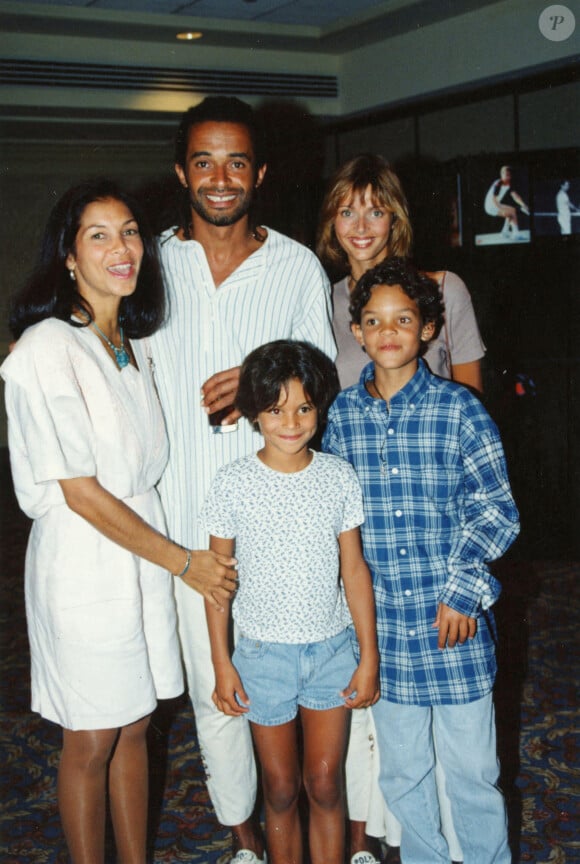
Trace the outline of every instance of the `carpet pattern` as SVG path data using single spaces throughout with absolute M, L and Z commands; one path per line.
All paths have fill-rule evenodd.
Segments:
M 578 592 L 580 565 L 568 563 L 547 563 L 530 566 L 518 562 L 502 571 L 505 590 L 498 608 L 500 670 L 496 695 L 499 745 L 502 768 L 502 785 L 507 796 L 513 863 L 566 864 L 580 860 L 580 842 L 578 816 L 578 724 L 576 690 L 578 675 Z M 22 570 L 28 523 L 15 506 L 6 467 L 0 473 L 0 502 L 2 506 L 0 588 L 0 744 L 1 748 L 0 781 L 0 857 L 4 864 L 64 864 L 68 861 L 56 806 L 55 785 L 61 731 L 29 711 L 29 663 L 23 604 Z M 217 821 L 207 795 L 193 717 L 186 698 L 162 704 L 155 715 L 150 734 L 151 764 L 150 864 L 226 864 L 229 860 L 230 838 Z M 106 864 L 116 860 L 111 846 Z

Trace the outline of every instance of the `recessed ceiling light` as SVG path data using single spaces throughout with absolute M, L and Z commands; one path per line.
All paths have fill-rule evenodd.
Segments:
M 184 41 L 190 41 L 202 38 L 203 33 L 198 31 L 196 32 L 183 32 L 176 34 L 176 39 Z

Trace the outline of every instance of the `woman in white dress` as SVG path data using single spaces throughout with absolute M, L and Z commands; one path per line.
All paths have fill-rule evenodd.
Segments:
M 349 308 L 350 296 L 358 279 L 366 272 L 389 257 L 411 255 L 412 231 L 406 199 L 398 177 L 384 158 L 374 154 L 361 154 L 344 163 L 331 178 L 322 206 L 318 235 L 317 252 L 323 263 L 334 271 L 342 271 L 344 277 L 333 286 L 333 324 L 338 350 L 336 364 L 342 388 L 356 384 L 368 359 L 351 333 Z M 350 740 L 346 766 L 352 864 L 376 864 L 379 852 L 374 838 L 386 836 L 389 847 L 400 846 L 400 826 L 387 809 L 378 786 L 378 762 L 372 713 L 364 708 L 353 712 Z M 480 336 L 469 293 L 463 281 L 453 272 L 439 271 L 426 274 L 439 283 L 445 307 L 444 325 L 438 337 L 430 342 L 424 357 L 433 373 L 465 384 L 478 391 L 482 392 L 481 360 L 486 350 Z M 437 762 L 437 776 L 443 829 L 453 861 L 462 860 L 462 854 L 452 823 L 449 802 L 445 791 L 444 780 Z M 397 854 L 393 848 L 387 860 L 395 861 Z
M 33 521 L 25 564 L 26 611 L 31 653 L 32 709 L 64 729 L 57 785 L 58 805 L 73 864 L 103 863 L 107 787 L 119 859 L 126 864 L 144 864 L 146 852 L 147 772 L 146 730 L 157 699 L 174 697 L 184 691 L 171 579 L 179 577 L 218 607 L 235 587 L 234 560 L 208 552 L 186 550 L 165 537 L 163 513 L 155 487 L 168 457 L 165 429 L 153 379 L 153 363 L 145 338 L 163 322 L 163 289 L 153 241 L 133 200 L 106 180 L 74 187 L 57 204 L 47 225 L 38 269 L 14 303 L 10 324 L 18 342 L 0 370 L 6 384 L 10 455 L 15 489 L 21 507 Z

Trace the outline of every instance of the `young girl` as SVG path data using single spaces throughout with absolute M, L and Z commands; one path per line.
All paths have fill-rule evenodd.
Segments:
M 304 758 L 303 779 L 310 806 L 309 843 L 312 864 L 342 864 L 344 853 L 343 765 L 350 709 L 373 704 L 378 698 L 376 633 L 373 595 L 368 569 L 363 559 L 358 526 L 363 522 L 360 489 L 352 468 L 341 459 L 312 451 L 308 446 L 324 417 L 337 388 L 335 368 L 322 352 L 305 343 L 280 340 L 258 348 L 247 357 L 242 367 L 236 406 L 262 433 L 265 445 L 257 454 L 235 461 L 219 470 L 203 509 L 213 551 L 220 554 L 237 554 L 240 584 L 232 608 L 239 636 L 232 659 L 228 639 L 229 601 L 224 613 L 206 606 L 216 683 L 213 699 L 219 709 L 230 715 L 245 714 L 249 720 L 262 770 L 265 804 L 267 845 L 271 864 L 303 861 L 298 805 L 301 782 L 297 730 L 298 714 L 302 723 Z M 352 614 L 361 657 L 357 667 L 348 627 Z

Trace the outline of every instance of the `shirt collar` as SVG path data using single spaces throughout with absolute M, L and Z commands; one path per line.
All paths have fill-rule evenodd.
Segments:
M 429 383 L 431 375 L 423 359 L 419 358 L 417 371 L 407 384 L 391 398 L 390 403 L 391 408 L 395 405 L 415 404 L 421 397 Z M 363 369 L 360 376 L 359 382 L 356 388 L 360 399 L 366 404 L 377 402 L 368 392 L 365 386 L 366 382 L 374 379 L 374 363 L 370 362 Z

